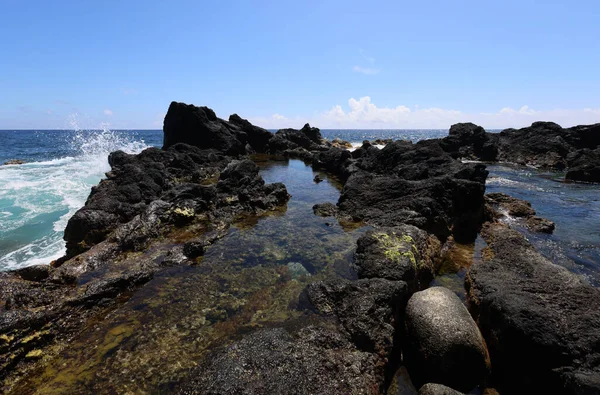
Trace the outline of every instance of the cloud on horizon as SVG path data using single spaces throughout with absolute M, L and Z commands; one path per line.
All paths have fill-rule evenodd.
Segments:
M 300 127 L 306 122 L 323 129 L 331 128 L 336 129 L 447 129 L 453 124 L 461 122 L 472 122 L 489 129 L 502 129 L 512 127 L 518 128 L 528 126 L 537 121 L 553 121 L 564 127 L 600 122 L 600 108 L 535 110 L 526 105 L 518 109 L 506 107 L 492 113 L 468 113 L 453 109 L 409 107 L 402 105 L 395 107 L 378 107 L 368 95 L 357 100 L 353 98 L 349 99 L 347 108 L 337 104 L 329 110 L 318 113 L 310 117 L 286 117 L 280 114 L 275 114 L 270 117 L 262 117 L 249 118 L 252 123 L 270 129 L 277 129 L 287 127 Z
M 109 109 L 105 109 L 104 112 L 104 114 L 108 116 L 112 116 L 113 115 L 113 111 Z

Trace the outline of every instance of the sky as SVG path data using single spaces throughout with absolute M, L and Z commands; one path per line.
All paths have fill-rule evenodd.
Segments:
M 119 129 L 160 129 L 171 100 L 211 107 L 223 119 L 234 112 L 265 128 L 301 127 L 306 121 L 320 128 L 380 129 L 449 128 L 453 123 L 471 121 L 488 128 L 522 127 L 539 120 L 554 121 L 564 126 L 600 122 L 600 4 L 597 0 L 407 1 L 348 0 L 158 1 L 151 0 L 53 1 L 0 0 L 0 129 L 110 128 Z

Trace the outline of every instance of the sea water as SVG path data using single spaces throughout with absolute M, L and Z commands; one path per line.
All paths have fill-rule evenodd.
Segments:
M 93 131 L 0 131 L 0 164 L 10 159 L 20 159 L 28 162 L 23 165 L 0 166 L 0 271 L 41 263 L 47 263 L 61 256 L 65 250 L 62 238 L 66 223 L 76 210 L 83 206 L 92 186 L 96 185 L 109 169 L 107 158 L 109 153 L 118 149 L 134 154 L 150 146 L 162 146 L 162 130 L 144 130 L 122 131 L 97 130 Z M 554 261 L 587 278 L 590 283 L 600 286 L 600 214 L 600 185 L 580 184 L 569 184 L 562 182 L 563 174 L 543 172 L 532 169 L 507 165 L 490 165 L 487 191 L 504 192 L 531 202 L 539 215 L 555 221 L 558 227 L 553 235 L 532 234 L 519 227 L 541 252 Z M 386 139 L 417 141 L 423 139 L 445 137 L 448 130 L 322 130 L 323 136 L 330 139 L 337 137 L 359 146 L 363 140 Z

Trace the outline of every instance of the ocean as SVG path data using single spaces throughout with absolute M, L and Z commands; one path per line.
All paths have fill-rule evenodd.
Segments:
M 0 134 L 0 164 L 11 159 L 19 159 L 28 162 L 22 165 L 0 166 L 0 271 L 49 262 L 62 256 L 64 252 L 63 231 L 70 216 L 84 205 L 91 188 L 99 182 L 110 168 L 107 159 L 109 153 L 116 150 L 137 153 L 148 147 L 162 145 L 162 130 L 99 130 L 89 131 L 55 130 L 34 131 L 30 130 L 2 130 Z M 506 164 L 488 165 L 490 173 L 486 189 L 491 192 L 504 192 L 530 201 L 539 214 L 557 223 L 557 229 L 553 235 L 531 234 L 526 229 L 520 228 L 540 251 L 552 260 L 583 276 L 593 285 L 600 287 L 600 185 L 562 183 L 562 174 L 541 171 L 531 168 L 517 167 Z M 339 137 L 358 146 L 364 140 L 387 138 L 417 141 L 422 139 L 445 137 L 448 130 L 322 130 L 323 136 L 330 139 Z

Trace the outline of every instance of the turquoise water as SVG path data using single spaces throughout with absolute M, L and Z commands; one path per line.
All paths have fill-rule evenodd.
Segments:
M 0 271 L 41 263 L 48 263 L 64 254 L 63 231 L 68 219 L 76 210 L 83 206 L 92 186 L 97 184 L 109 169 L 107 157 L 110 152 L 119 149 L 132 153 L 139 152 L 148 146 L 162 146 L 162 131 L 0 131 L 0 163 L 10 159 L 22 159 L 30 162 L 24 165 L 0 166 Z M 486 190 L 504 192 L 530 201 L 539 214 L 556 222 L 558 227 L 553 235 L 534 235 L 521 228 L 532 242 L 548 257 L 575 272 L 584 275 L 593 285 L 600 286 L 600 211 L 600 185 L 569 184 L 560 182 L 561 174 L 542 172 L 533 169 L 503 165 L 489 166 L 490 174 Z M 358 145 L 365 139 L 389 138 L 414 140 L 447 136 L 446 130 L 322 130 L 324 137 L 331 138 L 339 137 Z M 305 199 L 313 199 L 311 179 L 306 181 Z M 318 201 L 329 201 L 330 196 L 319 196 Z M 304 189 L 300 188 L 295 194 L 303 194 Z M 298 162 L 292 162 L 292 166 L 301 166 Z M 282 180 L 287 184 L 293 180 Z

